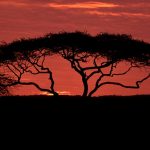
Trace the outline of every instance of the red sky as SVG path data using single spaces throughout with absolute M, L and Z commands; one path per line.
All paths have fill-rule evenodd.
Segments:
M 9 42 L 15 39 L 23 37 L 31 37 L 40 36 L 50 32 L 69 31 L 73 31 L 78 30 L 83 31 L 87 31 L 92 34 L 96 34 L 100 32 L 121 33 L 132 34 L 134 38 L 142 39 L 147 42 L 150 42 L 149 34 L 150 32 L 150 5 L 149 0 L 94 0 L 96 1 L 88 0 L 0 0 L 0 41 L 4 41 Z M 58 91 L 68 91 L 71 93 L 76 94 L 81 93 L 81 84 L 77 81 L 81 79 L 77 74 L 72 71 L 68 69 L 68 65 L 65 61 L 62 69 L 62 60 L 60 63 L 59 58 L 55 63 L 56 57 L 51 63 L 53 67 L 58 62 L 56 79 L 58 83 L 56 87 Z M 119 88 L 105 87 L 103 89 L 99 94 L 120 94 L 118 93 L 126 94 L 149 93 L 149 88 L 150 80 L 146 81 L 140 90 L 127 90 Z M 18 88 L 16 93 L 22 93 L 20 94 L 30 93 L 31 87 L 25 88 L 23 91 L 21 87 Z M 69 85 L 69 81 L 66 81 L 66 77 L 74 84 L 73 88 Z M 59 78 L 60 73 L 64 80 Z M 132 78 L 136 75 L 134 74 L 129 78 Z M 41 83 L 48 83 L 45 80 Z M 37 92 L 34 89 L 33 92 Z

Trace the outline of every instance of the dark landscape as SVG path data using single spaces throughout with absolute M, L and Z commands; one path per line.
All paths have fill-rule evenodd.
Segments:
M 39 96 L 6 96 L 0 97 L 0 112 L 38 112 L 59 113 L 98 113 L 105 112 L 103 113 L 120 112 L 150 112 L 150 95 L 146 95 L 126 96 L 108 96 L 94 97 L 90 98 L 86 97 L 84 98 L 80 96 L 60 96 L 56 97 L 52 96 L 42 96 L 37 95 Z

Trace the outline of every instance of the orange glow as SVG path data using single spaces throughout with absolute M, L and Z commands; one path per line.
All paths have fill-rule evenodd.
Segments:
M 41 92 L 40 95 L 53 96 L 53 94 L 45 92 Z
M 72 94 L 68 91 L 57 91 L 59 95 L 70 95 Z M 40 95 L 42 95 L 53 96 L 53 94 L 46 92 L 41 92 Z
M 77 3 L 67 4 L 53 3 L 46 4 L 49 5 L 47 6 L 54 8 L 71 9 L 71 8 L 78 9 L 84 8 L 88 9 L 103 8 L 107 8 L 118 7 L 118 5 L 112 3 L 108 3 L 96 2 L 80 2 L 82 3 Z

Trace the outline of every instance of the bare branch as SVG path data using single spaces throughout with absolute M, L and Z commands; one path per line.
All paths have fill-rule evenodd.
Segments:
M 121 73 L 115 73 L 111 75 L 112 77 L 115 76 L 124 75 L 128 73 L 132 68 L 139 68 L 139 66 L 135 65 L 134 66 L 132 62 L 131 61 L 131 66 L 125 71 Z
M 100 69 L 110 66 L 113 62 L 114 61 L 111 61 L 107 62 L 107 63 L 103 65 L 97 66 L 98 69 Z M 83 68 L 84 71 L 89 70 L 95 69 L 95 66 L 91 67 L 87 67 Z
M 87 80 L 88 80 L 94 75 L 98 73 L 101 73 L 102 76 L 103 72 L 102 73 L 101 67 L 100 69 L 96 62 L 96 59 L 100 56 L 96 55 L 93 61 L 93 63 L 95 67 L 96 70 L 97 68 L 97 71 L 93 71 L 88 77 L 87 75 Z M 100 78 L 100 80 L 101 80 L 101 79 Z
M 37 84 L 33 82 L 20 82 L 18 81 L 7 85 L 7 87 L 15 86 L 16 85 L 20 85 L 18 84 L 23 85 L 31 85 L 35 86 L 38 90 L 45 92 L 47 92 L 53 94 L 55 93 L 53 91 L 48 89 L 42 88 Z
M 96 87 L 95 85 L 95 88 L 90 92 L 88 96 L 92 96 L 99 88 L 105 85 L 111 85 L 109 84 L 113 85 L 117 85 L 120 86 L 124 88 L 129 88 L 136 89 L 140 88 L 140 84 L 142 83 L 149 78 L 150 78 L 150 74 L 147 75 L 147 76 L 140 80 L 136 81 L 135 85 L 125 85 L 121 83 L 115 82 L 104 82 L 98 85 L 98 83 Z
M 77 72 L 81 75 L 81 73 L 82 75 L 81 70 L 79 70 L 75 63 L 74 62 L 74 61 L 69 60 L 70 64 L 71 62 L 71 67 Z
M 47 67 L 42 66 L 44 65 L 35 64 L 39 67 L 40 67 L 41 70 L 45 70 L 46 72 L 39 71 L 39 73 L 48 73 L 49 74 L 49 78 L 51 82 L 51 86 L 50 87 L 53 92 L 56 93 L 54 89 L 54 82 L 53 78 L 52 71 L 49 71 L 51 70 Z M 44 60 L 45 60 L 45 59 L 44 58 Z M 43 64 L 43 63 L 42 62 L 42 64 Z
M 44 54 L 43 59 L 41 65 L 44 66 L 45 56 Z
M 20 76 L 16 73 L 15 72 L 12 68 L 11 70 L 11 66 L 10 68 L 9 64 L 7 64 L 8 69 L 19 79 Z
M 140 84 L 150 77 L 150 74 L 148 75 L 142 79 L 138 81 L 135 82 L 137 83 L 133 86 L 130 86 L 119 83 L 115 82 L 104 82 L 99 85 L 99 87 L 104 85 L 109 84 L 117 85 L 121 86 L 125 88 L 134 88 L 135 89 L 140 88 Z
M 98 69 L 97 71 L 94 71 L 85 78 L 88 80 L 94 75 L 98 73 L 101 73 L 101 70 Z
M 78 67 L 80 71 L 83 71 L 83 69 L 80 64 L 77 60 L 75 60 L 73 61 L 77 64 L 77 68 Z
M 51 93 L 55 95 L 59 95 L 57 94 L 59 93 L 55 92 L 54 87 L 54 82 L 53 78 L 52 73 L 49 68 L 44 67 L 45 55 L 45 53 L 40 50 L 38 52 L 34 51 L 32 55 L 31 53 L 31 57 L 27 57 L 26 60 L 21 60 L 17 59 L 17 62 L 14 62 L 17 64 L 11 64 L 12 67 L 9 66 L 11 65 L 7 65 L 8 69 L 17 77 L 17 81 L 7 86 L 11 86 L 19 84 L 24 85 L 33 85 L 41 91 L 45 91 Z M 41 74 L 48 74 L 49 76 L 50 81 L 51 81 L 50 85 L 50 89 L 45 89 L 40 87 L 37 83 L 33 82 L 23 82 L 22 83 L 21 78 L 24 73 L 30 73 L 34 75 Z M 36 70 L 33 70 L 34 69 Z

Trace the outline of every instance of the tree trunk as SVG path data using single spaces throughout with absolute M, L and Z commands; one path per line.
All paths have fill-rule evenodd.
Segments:
M 92 97 L 93 94 L 97 91 L 98 87 L 96 87 L 91 91 L 89 92 L 88 97 Z
M 86 78 L 82 76 L 82 80 L 84 89 L 82 96 L 85 97 L 87 97 L 88 93 L 88 84 Z
M 93 91 L 89 93 L 88 96 L 88 97 L 92 97 L 92 95 L 96 92 L 94 91 Z
M 53 92 L 54 97 L 55 96 L 59 96 L 60 95 L 56 92 Z

